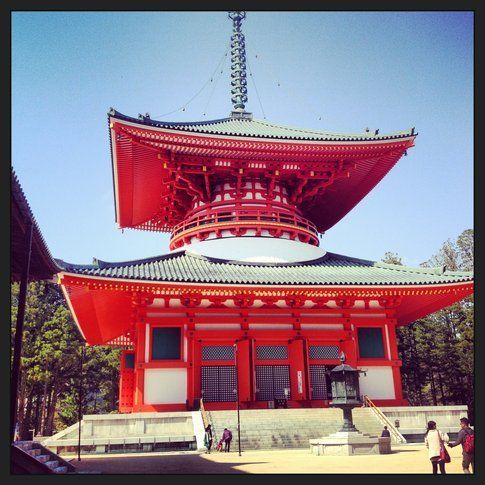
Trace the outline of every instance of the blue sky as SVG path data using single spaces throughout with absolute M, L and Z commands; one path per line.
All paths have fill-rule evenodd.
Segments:
M 473 12 L 248 12 L 243 28 L 250 71 L 247 108 L 256 118 L 286 125 L 344 133 L 361 132 L 367 127 L 389 133 L 415 127 L 419 134 L 415 145 L 361 203 L 323 236 L 322 246 L 329 251 L 372 260 L 381 259 L 386 251 L 398 252 L 406 265 L 418 265 L 434 254 L 448 238 L 455 239 L 463 230 L 473 227 Z M 148 111 L 152 118 L 173 121 L 193 121 L 223 118 L 231 112 L 228 50 L 232 26 L 225 12 L 13 12 L 12 17 L 12 163 L 52 254 L 71 263 L 90 263 L 93 257 L 111 262 L 147 257 L 168 252 L 168 235 L 129 230 L 122 232 L 115 225 L 107 115 L 110 106 L 131 117 Z

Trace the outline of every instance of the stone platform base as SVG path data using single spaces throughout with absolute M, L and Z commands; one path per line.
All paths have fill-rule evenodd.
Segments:
M 80 444 L 82 453 L 141 452 L 187 450 L 203 449 L 204 428 L 200 411 L 191 412 L 139 413 L 118 414 L 86 415 L 82 418 Z M 76 453 L 79 441 L 79 427 L 77 423 L 53 436 L 47 438 L 41 443 L 58 453 Z
M 346 432 L 340 431 L 338 432 L 318 439 L 310 440 L 310 446 L 312 454 L 319 455 L 344 456 L 374 454 L 382 454 L 391 452 L 391 438 L 382 438 L 365 435 L 359 432 Z

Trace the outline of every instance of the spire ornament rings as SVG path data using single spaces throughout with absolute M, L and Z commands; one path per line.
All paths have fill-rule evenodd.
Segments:
M 248 100 L 247 93 L 246 68 L 245 37 L 241 30 L 241 22 L 246 16 L 245 11 L 229 11 L 228 16 L 233 22 L 233 33 L 231 37 L 231 95 L 231 100 L 235 111 L 241 112 L 245 112 L 245 104 Z

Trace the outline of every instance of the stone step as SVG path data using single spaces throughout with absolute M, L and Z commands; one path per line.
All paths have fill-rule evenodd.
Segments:
M 33 449 L 33 443 L 29 442 L 25 442 L 18 445 L 16 445 L 24 451 L 28 452 L 29 450 Z
M 343 423 L 343 417 L 341 409 L 304 408 L 295 409 L 278 409 L 242 410 L 240 414 L 241 436 L 241 446 L 246 449 L 304 448 L 309 448 L 309 440 L 319 438 L 339 431 Z M 380 436 L 383 425 L 370 409 L 364 408 L 354 408 L 353 413 L 354 423 L 357 429 L 366 436 Z M 233 431 L 233 447 L 237 445 L 237 415 L 235 411 L 210 411 L 209 415 L 216 437 L 215 442 L 225 426 Z
M 43 449 L 38 443 L 29 441 L 20 441 L 13 443 L 19 448 L 20 448 L 31 456 L 35 458 L 38 462 L 42 463 L 49 467 L 54 473 L 60 473 L 60 474 L 68 472 L 68 466 L 64 465 L 61 465 L 59 460 L 53 458 L 57 458 L 54 453 L 50 454 L 43 454 Z
M 31 441 L 22 440 L 13 441 L 16 446 L 28 445 L 32 445 L 34 443 Z
M 259 421 L 246 419 L 242 419 L 238 422 L 242 423 L 251 423 L 256 426 L 281 427 L 288 427 L 288 425 L 293 424 L 299 426 L 303 428 L 312 428 L 316 426 L 337 426 L 336 420 L 328 421 L 314 421 L 308 422 L 307 420 L 303 421 L 297 421 L 289 420 L 283 423 L 279 422 L 269 421 Z M 219 427 L 226 428 L 230 425 L 234 426 L 237 422 L 237 421 L 228 420 L 222 421 L 213 420 L 214 426 Z M 363 424 L 376 425 L 371 421 L 358 421 L 354 420 L 354 424 Z
M 302 429 L 313 429 L 316 427 L 335 427 L 343 424 L 334 422 L 336 421 L 326 423 L 324 422 L 316 422 L 308 424 L 307 422 L 301 423 L 294 421 L 289 420 L 284 423 L 278 422 L 277 423 L 252 421 L 244 421 L 240 420 L 241 427 L 244 425 L 249 425 L 253 427 L 276 428 L 287 429 L 291 426 L 297 426 Z M 226 421 L 219 426 L 223 428 L 230 426 L 234 427 L 237 426 L 237 422 Z M 354 422 L 354 425 L 360 424 L 360 422 Z M 214 421 L 216 428 L 218 423 Z M 370 426 L 372 423 L 369 423 Z
M 241 446 L 244 448 L 264 447 L 279 446 L 294 448 L 305 448 L 310 446 L 310 440 L 306 440 L 302 441 L 250 441 L 245 443 L 241 441 Z M 237 446 L 237 442 L 236 444 L 233 446 Z
M 296 431 L 291 431 L 287 429 L 275 428 L 252 429 L 247 426 L 241 426 L 241 435 L 252 434 L 260 435 L 281 434 L 300 435 L 304 436 L 316 434 L 325 435 L 341 430 L 341 426 L 329 427 L 324 427 L 314 428 L 310 430 L 299 429 Z M 382 428 L 360 427 L 356 428 L 363 433 L 368 432 L 381 434 Z M 232 430 L 233 436 L 237 435 L 237 428 L 228 428 Z M 219 439 L 219 434 L 216 434 L 215 439 Z
M 297 414 L 293 413 L 283 414 L 274 414 L 270 413 L 266 410 L 262 410 L 257 413 L 252 414 L 248 414 L 240 413 L 240 418 L 243 419 L 245 418 L 254 419 L 259 417 L 261 419 L 287 418 L 296 419 L 333 419 L 338 418 L 344 415 L 341 413 L 330 415 L 325 413 L 321 414 L 316 413 L 308 414 Z M 237 411 L 232 411 L 226 414 L 217 414 L 214 412 L 210 412 L 211 416 L 215 418 L 227 419 L 228 417 L 232 417 L 237 416 Z M 358 419 L 373 416 L 375 415 L 367 413 L 354 413 L 353 411 L 352 416 Z
M 290 424 L 309 429 L 316 426 L 336 426 L 342 423 L 341 421 L 333 420 L 316 420 L 312 421 L 306 420 L 299 421 L 290 419 L 284 420 L 268 420 L 264 421 L 260 420 L 251 420 L 241 419 L 240 421 L 241 425 L 245 423 L 250 423 L 255 426 L 276 427 L 287 428 Z M 223 429 L 229 425 L 233 426 L 237 424 L 237 420 L 230 419 L 222 421 L 214 420 L 210 421 L 216 426 L 222 427 Z M 354 424 L 360 422 L 362 422 L 354 420 Z M 370 424 L 373 421 L 369 421 Z
M 249 416 L 243 414 L 238 416 L 241 419 L 248 419 L 262 421 L 273 421 L 276 419 L 288 419 L 300 421 L 331 421 L 336 419 L 340 419 L 343 417 L 341 415 L 333 416 L 329 416 L 325 415 L 321 416 L 317 415 L 305 416 L 299 416 L 289 415 L 285 416 L 271 415 L 265 416 L 263 410 L 259 415 Z M 212 414 L 212 418 L 216 421 L 232 420 L 237 419 L 237 413 L 232 413 L 225 416 L 219 416 Z M 355 419 L 374 419 L 372 416 L 364 415 L 357 416 L 351 415 Z
M 49 455 L 42 454 L 40 455 L 39 455 L 35 458 L 40 462 L 45 463 L 49 461 L 51 456 Z
M 315 426 L 335 426 L 341 424 L 342 420 L 296 420 L 290 419 L 280 420 L 276 418 L 274 420 L 240 419 L 239 423 L 251 423 L 255 425 L 265 426 L 274 427 L 272 426 L 286 427 L 290 424 L 294 424 L 306 428 L 311 428 Z M 233 426 L 237 423 L 237 419 L 232 419 L 222 420 L 212 419 L 211 422 L 217 427 L 221 427 L 223 429 L 229 425 Z M 353 420 L 354 423 L 375 423 L 371 420 Z
M 316 427 L 337 427 L 342 425 L 342 423 L 333 421 L 331 422 L 327 422 L 317 421 L 313 423 L 304 422 L 300 422 L 289 420 L 284 423 L 264 422 L 258 421 L 240 420 L 241 427 L 246 424 L 254 427 L 277 428 L 288 429 L 289 425 L 294 425 L 304 429 L 313 429 Z M 227 427 L 237 427 L 237 421 L 228 421 L 230 420 L 219 423 L 216 421 L 212 421 L 213 427 L 217 429 L 222 428 L 222 430 Z M 358 421 L 354 420 L 354 426 L 362 425 L 369 426 L 376 428 L 382 429 L 382 426 L 371 421 Z
M 59 461 L 57 460 L 48 460 L 50 461 L 46 461 L 45 463 L 49 468 L 53 470 L 59 466 Z
M 343 415 L 340 413 L 335 415 L 319 414 L 296 415 L 291 413 L 283 415 L 273 414 L 262 414 L 267 412 L 266 410 L 262 410 L 262 411 L 256 414 L 240 414 L 240 418 L 243 419 L 248 418 L 253 419 L 259 417 L 262 419 L 270 419 L 279 418 L 304 419 L 333 419 Z M 216 418 L 226 419 L 229 417 L 237 416 L 237 413 L 234 411 L 225 415 L 217 415 L 213 413 L 211 414 Z M 360 414 L 355 416 L 361 417 L 364 415 Z

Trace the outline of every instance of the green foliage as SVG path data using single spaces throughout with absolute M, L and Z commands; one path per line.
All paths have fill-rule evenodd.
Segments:
M 22 371 L 20 390 L 19 422 L 22 436 L 29 436 L 28 429 L 35 429 L 36 433 L 51 434 L 78 421 L 79 393 L 81 384 L 83 397 L 82 410 L 85 414 L 109 412 L 117 408 L 119 360 L 120 350 L 106 347 L 86 347 L 83 366 L 83 377 L 81 381 L 81 352 L 84 342 L 65 303 L 62 293 L 57 285 L 41 281 L 29 283 L 24 324 L 21 364 Z M 11 287 L 11 345 L 13 350 L 18 300 L 19 285 L 15 282 Z
M 398 348 L 402 364 L 401 370 L 403 386 L 406 396 L 412 405 L 436 405 L 467 404 L 469 409 L 469 416 L 474 419 L 474 304 L 473 297 L 469 297 L 404 327 L 397 328 Z M 450 271 L 473 271 L 473 230 L 467 229 L 455 241 L 447 240 L 438 253 L 421 265 L 425 267 L 444 266 Z M 395 262 L 397 256 L 387 252 L 384 262 Z

